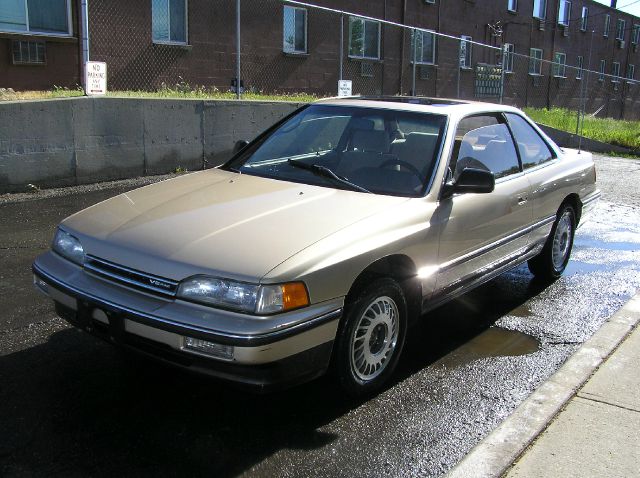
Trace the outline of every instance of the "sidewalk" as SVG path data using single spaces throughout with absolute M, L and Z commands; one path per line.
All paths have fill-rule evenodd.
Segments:
M 563 477 L 640 477 L 640 327 L 634 331 L 605 362 L 570 401 L 544 432 L 537 438 L 505 476 L 506 478 Z
M 640 292 L 617 312 L 586 342 L 568 359 L 566 363 L 528 398 L 497 428 L 486 437 L 447 474 L 445 478 L 572 478 L 640 478 Z

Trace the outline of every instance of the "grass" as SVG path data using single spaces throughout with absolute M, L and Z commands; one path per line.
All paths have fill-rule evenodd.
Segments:
M 584 127 L 582 133 L 585 137 L 611 144 L 621 146 L 640 151 L 640 121 L 634 121 L 616 120 L 609 118 L 595 118 L 588 115 L 584 117 Z M 544 109 L 524 108 L 525 112 L 535 121 L 554 128 L 573 133 L 576 133 L 576 122 L 577 116 L 576 112 L 560 108 Z

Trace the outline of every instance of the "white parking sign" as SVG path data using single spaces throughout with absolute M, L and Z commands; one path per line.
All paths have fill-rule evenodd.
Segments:
M 85 65 L 85 95 L 105 95 L 107 88 L 107 65 L 103 62 L 87 62 Z
M 339 80 L 338 83 L 338 97 L 352 96 L 352 81 L 350 80 Z

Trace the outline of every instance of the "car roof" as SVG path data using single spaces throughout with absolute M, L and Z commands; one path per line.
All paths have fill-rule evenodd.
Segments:
M 360 107 L 378 109 L 388 109 L 450 115 L 458 117 L 479 113 L 503 111 L 507 112 L 522 113 L 516 108 L 498 104 L 462 100 L 439 98 L 407 96 L 355 96 L 351 97 L 340 97 L 318 100 L 314 104 Z

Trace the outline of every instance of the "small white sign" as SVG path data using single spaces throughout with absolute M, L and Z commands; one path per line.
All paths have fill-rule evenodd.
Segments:
M 106 94 L 107 88 L 107 65 L 103 62 L 86 62 L 85 67 L 85 95 L 102 95 Z
M 338 83 L 338 95 L 339 97 L 343 97 L 352 96 L 352 81 L 350 80 L 339 80 Z

